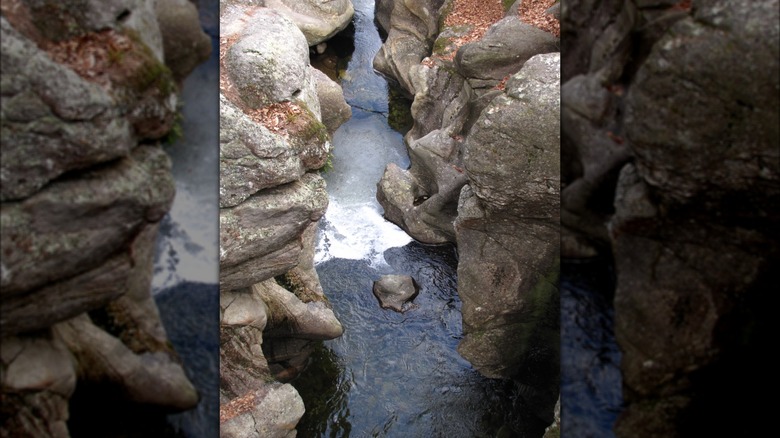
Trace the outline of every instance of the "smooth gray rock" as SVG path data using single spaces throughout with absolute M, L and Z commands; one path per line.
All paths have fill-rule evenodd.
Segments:
M 224 60 L 228 75 L 242 100 L 251 108 L 259 108 L 276 102 L 287 101 L 301 94 L 304 89 L 310 86 L 308 47 L 305 38 L 295 24 L 276 11 L 266 8 L 254 8 L 249 16 L 246 9 L 240 9 L 233 14 L 221 14 L 220 27 L 225 29 L 225 38 L 235 34 L 239 38 L 228 50 Z
M 314 46 L 329 39 L 342 30 L 350 23 L 354 14 L 354 9 L 350 0 L 264 0 L 265 6 L 279 12 L 295 23 L 305 36 L 309 46 Z
M 250 196 L 260 190 L 288 183 L 298 179 L 305 173 L 306 169 L 301 156 L 304 151 L 298 150 L 286 139 L 281 135 L 273 133 L 263 126 L 255 122 L 220 94 L 220 208 L 233 207 L 244 201 Z
M 615 212 L 608 225 L 616 264 L 615 333 L 624 355 L 621 364 L 627 407 L 616 425 L 617 436 L 685 436 L 675 427 L 683 422 L 703 433 L 743 430 L 761 407 L 747 396 L 750 383 L 704 396 L 700 394 L 734 373 L 720 368 L 724 362 L 744 363 L 744 348 L 759 348 L 766 342 L 761 333 L 774 322 L 771 315 L 756 310 L 768 305 L 777 285 L 774 279 L 780 247 L 776 232 L 780 215 L 780 129 L 778 125 L 780 54 L 777 1 L 760 1 L 738 6 L 719 0 L 697 3 L 692 14 L 679 20 L 658 39 L 633 79 L 625 99 L 625 124 L 628 145 L 635 160 L 621 170 L 615 191 Z M 745 400 L 737 413 L 712 416 L 733 399 Z M 753 364 L 740 369 L 755 373 Z M 729 337 L 719 335 L 727 325 Z
M 373 293 L 379 301 L 381 308 L 390 309 L 400 312 L 405 312 L 404 304 L 413 300 L 417 295 L 419 291 L 419 286 L 412 277 L 404 275 L 385 275 L 373 283 Z
M 211 39 L 203 30 L 200 24 L 198 9 L 194 3 L 189 0 L 157 0 L 155 10 L 162 37 L 165 62 L 172 72 L 177 81 L 181 81 L 193 71 L 195 67 L 209 58 L 212 49 L 211 44 Z
M 558 284 L 560 232 L 559 226 L 559 53 L 534 56 L 507 83 L 505 93 L 495 98 L 483 111 L 467 138 L 463 161 L 470 181 L 460 192 L 455 229 L 459 254 L 458 273 L 458 292 L 462 300 L 464 336 L 457 350 L 484 375 L 494 378 L 511 378 L 520 383 L 538 387 L 543 394 L 550 394 L 550 411 L 555 403 L 557 375 L 548 365 L 558 361 L 558 351 L 553 346 L 558 336 Z
M 43 436 L 59 438 L 69 437 L 67 425 L 68 413 L 68 400 L 76 387 L 76 374 L 73 363 L 73 357 L 62 342 L 52 337 L 49 330 L 43 335 L 12 337 L 4 337 L 0 343 L 0 357 L 3 369 L 0 385 L 2 389 L 4 416 L 2 424 L 4 436 Z
M 316 85 L 317 96 L 319 101 L 322 115 L 322 122 L 327 128 L 332 137 L 337 128 L 350 119 L 352 113 L 351 108 L 345 100 L 343 91 L 340 85 L 332 80 L 324 73 L 310 66 L 312 76 Z
M 559 337 L 558 320 L 559 231 L 557 223 L 550 218 L 540 220 L 519 218 L 507 212 L 493 213 L 483 209 L 482 203 L 469 186 L 465 186 L 461 195 L 455 226 L 459 256 L 458 271 L 458 293 L 462 301 L 464 336 L 458 347 L 458 352 L 482 374 L 492 378 L 510 378 L 539 388 L 554 379 L 547 375 L 535 379 L 530 373 L 521 373 L 520 369 L 551 370 L 549 364 L 558 362 L 556 341 Z M 550 386 L 551 397 L 557 396 L 557 390 Z M 555 402 L 554 398 L 550 402 L 551 408 Z
M 465 77 L 479 79 L 487 79 L 499 81 L 508 75 L 516 73 L 530 57 L 540 54 L 560 51 L 558 40 L 554 35 L 522 22 L 517 16 L 510 16 L 502 19 L 490 27 L 482 39 L 462 46 L 458 51 L 455 58 L 457 70 Z
M 438 29 L 439 9 L 444 1 L 441 0 L 426 0 L 418 2 L 397 1 L 393 2 L 387 39 L 375 57 L 373 63 L 376 70 L 398 81 L 402 88 L 412 94 L 416 92 L 409 77 L 410 69 L 421 62 L 423 58 L 429 55 Z
M 86 314 L 82 315 L 57 325 L 55 330 L 72 353 L 78 363 L 77 368 L 80 380 L 112 385 L 116 385 L 129 400 L 139 403 L 150 404 L 180 411 L 191 409 L 197 405 L 199 399 L 197 391 L 187 377 L 177 358 L 167 351 L 143 351 L 135 352 L 121 341 L 94 324 Z
M 301 249 L 300 238 L 306 228 L 321 218 L 325 211 L 328 201 L 324 180 L 319 175 L 307 173 L 300 180 L 255 194 L 237 207 L 220 209 L 220 238 L 221 246 L 220 265 L 221 269 L 220 282 L 222 290 L 229 290 L 245 288 L 272 277 L 283 274 L 297 265 Z
M 274 279 L 270 279 L 252 286 L 252 293 L 257 294 L 267 306 L 268 321 L 264 333 L 264 339 L 277 337 L 320 340 L 333 339 L 342 335 L 343 328 L 330 307 L 326 299 L 304 302 L 292 292 L 280 286 Z
M 259 388 L 232 400 L 221 406 L 222 410 L 232 413 L 220 421 L 220 438 L 291 438 L 296 436 L 295 427 L 305 411 L 303 401 L 294 388 L 290 384 L 268 383 Z
M 462 167 L 461 155 L 462 139 L 457 133 L 462 131 L 471 110 L 470 101 L 473 96 L 470 88 L 463 78 L 454 71 L 436 65 L 432 68 L 424 66 L 414 67 L 410 75 L 417 91 L 411 110 L 415 123 L 405 137 L 412 165 L 410 169 L 404 171 L 392 164 L 388 165 L 377 189 L 377 198 L 385 210 L 384 217 L 401 227 L 417 240 L 428 243 L 454 242 L 455 238 L 452 224 L 455 218 L 458 196 L 467 179 Z

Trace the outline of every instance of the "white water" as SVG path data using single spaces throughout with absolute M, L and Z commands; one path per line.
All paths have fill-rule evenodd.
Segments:
M 173 175 L 176 187 L 176 194 L 171 210 L 163 220 L 157 242 L 152 289 L 153 295 L 184 281 L 214 284 L 218 282 L 218 183 L 219 174 L 215 171 L 219 166 L 218 136 L 219 116 L 216 56 L 212 56 L 213 59 L 201 65 L 185 80 L 180 100 L 184 105 L 181 113 L 183 118 L 182 123 L 183 137 L 164 148 L 171 158 Z
M 372 70 L 372 61 L 381 44 L 378 33 L 372 22 L 372 15 L 362 12 L 373 7 L 370 1 L 355 1 L 356 13 L 355 49 L 341 84 L 347 102 L 353 106 L 353 116 L 335 132 L 333 140 L 333 169 L 325 174 L 330 201 L 325 217 L 322 221 L 315 256 L 315 263 L 319 264 L 334 258 L 357 260 L 366 259 L 374 266 L 384 265 L 383 252 L 387 249 L 406 245 L 412 240 L 405 232 L 382 217 L 383 210 L 376 199 L 376 187 L 388 163 L 392 162 L 407 169 L 409 162 L 401 134 L 391 129 L 387 124 L 388 94 L 386 81 Z M 364 111 L 358 108 L 365 108 L 371 111 Z

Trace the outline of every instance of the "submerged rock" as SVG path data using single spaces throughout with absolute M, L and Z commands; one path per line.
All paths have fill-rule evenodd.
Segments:
M 412 277 L 404 275 L 385 275 L 373 283 L 373 292 L 379 301 L 382 308 L 394 310 L 398 312 L 402 312 L 406 310 L 404 305 L 414 299 L 417 295 L 419 291 L 419 286 Z

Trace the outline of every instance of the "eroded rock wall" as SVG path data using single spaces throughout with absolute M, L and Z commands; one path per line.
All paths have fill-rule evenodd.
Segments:
M 645 2 L 638 1 L 566 2 L 563 11 L 564 31 L 576 36 L 564 62 L 563 110 L 564 158 L 563 223 L 573 236 L 569 254 L 582 256 L 607 247 L 614 255 L 618 280 L 615 298 L 616 337 L 623 353 L 622 368 L 626 407 L 615 428 L 618 437 L 682 437 L 715 434 L 749 436 L 768 426 L 765 407 L 749 393 L 772 378 L 764 355 L 771 318 L 766 310 L 778 266 L 780 200 L 780 136 L 778 132 L 780 77 L 779 4 L 771 0 L 737 4 L 718 0 Z
M 557 37 L 521 21 L 515 12 L 494 24 L 481 39 L 460 46 L 458 40 L 471 32 L 468 26 L 447 26 L 443 14 L 452 13 L 453 2 L 447 1 L 437 13 L 435 30 L 415 37 L 424 48 L 414 60 L 393 57 L 393 33 L 406 18 L 405 14 L 396 15 L 397 1 L 390 18 L 391 27 L 388 39 L 374 62 L 377 69 L 391 58 L 395 64 L 406 63 L 402 74 L 389 69 L 383 72 L 392 76 L 415 97 L 411 108 L 414 124 L 405 137 L 412 167 L 406 170 L 390 163 L 378 185 L 377 197 L 385 211 L 384 216 L 404 229 L 414 238 L 425 243 L 455 242 L 458 247 L 458 292 L 462 300 L 464 336 L 457 350 L 481 373 L 489 377 L 513 379 L 520 391 L 532 400 L 539 418 L 551 424 L 558 392 L 559 336 L 558 276 L 560 203 L 560 58 Z M 523 425 L 513 425 L 519 434 Z
M 177 102 L 176 79 L 162 54 L 169 22 L 159 20 L 152 1 L 119 2 L 30 0 L 3 2 L 0 26 L 2 50 L 1 129 L 0 211 L 2 256 L 0 305 L 2 428 L 4 436 L 68 436 L 68 404 L 77 382 L 99 384 L 102 389 L 113 388 L 124 399 L 170 411 L 194 408 L 199 399 L 166 335 L 150 292 L 154 246 L 159 222 L 170 207 L 175 192 L 168 158 L 158 145 L 174 124 Z M 208 47 L 181 47 L 179 55 L 196 63 L 208 56 Z M 192 35 L 205 37 L 195 13 L 176 23 Z
M 315 342 L 340 336 L 343 330 L 322 290 L 313 262 L 316 225 L 329 205 L 324 179 L 317 173 L 328 161 L 331 134 L 351 113 L 338 85 L 311 67 L 305 27 L 286 12 L 245 1 L 223 2 L 221 9 L 222 63 L 220 103 L 220 233 L 221 341 L 220 366 L 221 436 L 294 437 L 296 425 L 304 411 L 303 401 L 291 385 L 282 383 L 296 376 L 305 366 Z

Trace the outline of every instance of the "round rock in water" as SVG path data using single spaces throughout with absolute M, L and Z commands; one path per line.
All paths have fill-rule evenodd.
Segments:
M 404 311 L 403 305 L 412 300 L 417 296 L 419 289 L 419 285 L 410 276 L 402 275 L 385 275 L 373 283 L 373 292 L 379 301 L 382 308 L 394 310 L 400 312 Z

